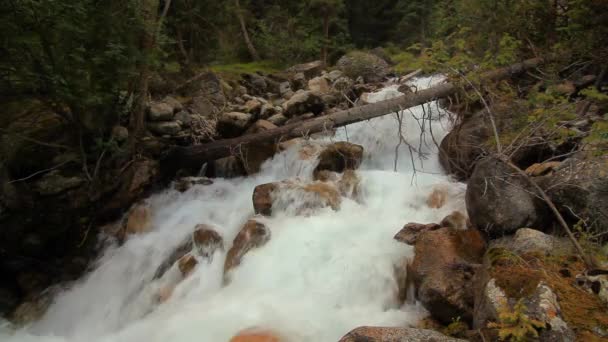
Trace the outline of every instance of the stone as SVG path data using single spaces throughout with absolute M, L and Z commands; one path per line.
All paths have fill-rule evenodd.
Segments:
M 320 75 L 323 69 L 323 62 L 319 60 L 315 61 L 301 64 L 295 65 L 287 69 L 286 72 L 292 74 L 302 74 L 307 80 Z
M 441 226 L 435 223 L 424 224 L 411 222 L 405 225 L 394 237 L 395 240 L 405 243 L 409 245 L 415 245 L 417 240 L 418 236 L 424 232 L 429 231 L 436 230 L 441 228 Z
M 130 164 L 123 172 L 124 176 L 118 180 L 118 189 L 111 198 L 107 200 L 106 205 L 102 210 L 113 211 L 121 211 L 130 206 L 145 193 L 158 178 L 160 174 L 160 167 L 157 161 L 145 158 L 141 158 Z
M 277 212 L 284 212 L 295 215 L 306 215 L 318 209 L 329 207 L 335 210 L 339 209 L 341 202 L 341 195 L 339 191 L 333 184 L 321 182 L 315 182 L 308 184 L 289 181 L 285 181 L 258 185 L 254 190 L 253 199 L 254 211 L 258 214 L 269 216 Z
M 194 272 L 194 270 L 198 264 L 198 262 L 194 256 L 190 254 L 186 254 L 178 260 L 177 265 L 178 263 L 178 268 L 184 278 L 188 277 L 190 275 Z
M 197 254 L 206 259 L 211 260 L 213 256 L 216 251 L 224 249 L 224 245 L 222 236 L 212 227 L 208 225 L 204 224 L 199 224 L 195 226 L 195 229 L 192 235 L 192 240 L 196 249 Z
M 308 89 L 313 92 L 319 94 L 326 94 L 330 92 L 331 90 L 330 85 L 328 81 L 325 77 L 321 76 L 312 79 L 308 81 Z
M 390 71 L 390 67 L 386 61 L 372 54 L 359 51 L 353 51 L 340 58 L 336 64 L 336 67 L 340 70 L 347 76 L 353 79 L 362 78 L 365 83 L 382 82 L 388 75 Z
M 256 73 L 249 74 L 242 74 L 241 76 L 243 83 L 250 93 L 256 95 L 263 95 L 267 92 L 268 84 L 267 80 L 263 76 Z
M 175 120 L 181 123 L 182 126 L 186 127 L 190 127 L 193 119 L 192 118 L 191 114 L 186 111 L 181 111 L 177 113 L 176 113 L 174 117 Z
M 280 96 L 284 98 L 288 95 L 290 95 L 287 97 L 291 97 L 293 94 L 293 92 L 291 88 L 291 84 L 287 81 L 283 82 L 282 81 L 279 85 L 279 92 Z
M 463 229 L 467 229 L 469 225 L 467 217 L 459 211 L 453 211 L 452 213 L 443 218 L 441 222 L 440 221 L 440 226 L 443 228 Z
M 320 96 L 316 94 L 311 91 L 299 91 L 293 95 L 290 99 L 283 103 L 283 115 L 289 118 L 309 112 L 311 112 L 317 115 L 322 112 L 324 108 L 324 104 Z
M 427 198 L 426 203 L 429 208 L 437 209 L 442 208 L 445 204 L 447 200 L 448 192 L 446 187 L 444 186 L 437 186 L 435 187 L 434 187 L 431 193 Z
M 259 116 L 262 119 L 267 119 L 273 116 L 274 115 L 279 114 L 283 111 L 281 107 L 277 107 L 270 103 L 265 103 L 267 104 L 262 105 L 260 109 Z
M 168 105 L 172 108 L 173 112 L 176 113 L 183 110 L 183 106 L 181 102 L 178 101 L 178 100 L 171 96 L 167 96 L 161 100 L 163 101 L 162 102 Z
M 221 114 L 217 123 L 217 128 L 218 132 L 222 137 L 227 138 L 232 138 L 237 137 L 244 133 L 247 128 L 253 123 L 254 117 L 252 114 L 235 112 L 230 112 L 226 113 Z
M 471 322 L 473 318 L 474 300 L 472 284 L 472 280 L 476 270 L 481 263 L 485 248 L 485 243 L 480 233 L 473 229 L 459 230 L 448 228 L 442 228 L 435 230 L 428 230 L 423 232 L 417 237 L 415 245 L 415 256 L 409 268 L 408 278 L 411 277 L 416 289 L 416 297 L 435 319 L 446 325 L 458 318 L 465 322 Z M 400 289 L 403 291 L 407 289 L 401 283 Z
M 362 146 L 347 142 L 337 142 L 327 145 L 321 152 L 318 158 L 319 162 L 313 172 L 313 176 L 323 170 L 327 170 L 341 173 L 347 170 L 356 170 L 361 163 L 364 150 Z
M 9 317 L 10 321 L 17 326 L 24 326 L 28 324 L 32 323 L 42 318 L 50 305 L 51 305 L 53 297 L 49 293 L 45 293 L 34 298 L 21 303 L 16 308 Z
M 164 121 L 160 122 L 151 122 L 147 124 L 147 128 L 153 133 L 159 135 L 167 135 L 171 136 L 176 135 L 182 130 L 180 123 L 176 121 Z
M 286 340 L 282 339 L 279 335 L 273 332 L 260 329 L 248 329 L 238 333 L 237 335 L 231 338 L 229 342 L 286 342 Z
M 39 180 L 34 184 L 35 189 L 40 195 L 47 196 L 59 195 L 60 194 L 71 189 L 77 188 L 86 182 L 84 178 L 78 176 L 66 177 L 61 174 L 60 170 L 54 170 L 47 173 Z
M 230 156 L 215 160 L 209 163 L 208 173 L 210 177 L 222 178 L 226 178 L 226 179 L 239 177 L 247 175 L 247 173 L 241 159 L 235 156 Z
M 342 71 L 338 70 L 332 70 L 327 74 L 327 78 L 332 82 L 334 82 L 338 79 L 342 77 L 343 77 L 343 75 Z
M 466 341 L 446 336 L 436 331 L 424 329 L 396 327 L 371 327 L 359 327 L 351 331 L 339 340 L 339 342 L 414 342 L 453 342 Z
M 486 158 L 477 163 L 473 173 L 469 180 L 465 196 L 468 215 L 472 225 L 492 237 L 496 237 L 514 233 L 518 229 L 522 227 L 543 228 L 547 227 L 547 209 L 542 201 L 534 195 L 534 190 L 525 179 L 500 160 L 492 158 Z
M 255 122 L 252 126 L 247 129 L 246 134 L 253 134 L 262 132 L 278 128 L 276 125 L 269 121 L 265 120 L 262 119 Z
M 285 124 L 288 120 L 289 119 L 282 114 L 275 114 L 266 120 L 277 126 L 280 126 Z
M 572 248 L 571 242 L 566 239 L 553 236 L 534 229 L 524 228 L 520 228 L 511 236 L 506 236 L 492 241 L 489 248 L 503 248 L 521 255 L 528 254 L 534 254 L 549 255 L 558 251 L 567 252 L 571 250 Z
M 126 220 L 125 229 L 125 233 L 128 235 L 140 234 L 145 233 L 149 231 L 151 227 L 151 218 L 152 214 L 150 208 L 145 204 L 138 204 L 133 207 L 129 213 Z
M 262 107 L 262 102 L 257 99 L 250 99 L 252 100 L 248 100 L 244 105 L 244 108 L 246 113 L 250 113 L 256 116 L 259 115 Z
M 546 175 L 552 172 L 553 172 L 553 170 L 561 165 L 561 162 L 557 161 L 552 161 L 554 162 L 536 163 L 534 164 L 529 167 L 525 170 L 525 173 L 530 176 L 534 177 Z
M 117 125 L 112 128 L 111 136 L 114 141 L 121 143 L 127 141 L 127 140 L 129 136 L 129 132 L 127 128 L 123 126 Z
M 174 111 L 172 106 L 166 103 L 162 102 L 154 102 L 149 105 L 148 112 L 148 120 L 153 121 L 168 121 L 172 120 L 174 115 Z
M 232 269 L 240 264 L 244 255 L 248 252 L 253 249 L 259 248 L 266 244 L 271 239 L 271 232 L 264 224 L 259 222 L 254 219 L 249 219 L 244 225 L 236 236 L 230 249 L 227 254 L 224 266 L 224 276 Z
M 354 81 L 350 78 L 345 76 L 341 76 L 343 77 L 340 77 L 334 81 L 333 80 L 332 87 L 337 91 L 345 93 L 350 91 L 354 85 Z

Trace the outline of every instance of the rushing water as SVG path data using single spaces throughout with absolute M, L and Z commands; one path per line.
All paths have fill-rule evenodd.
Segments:
M 446 115 L 433 103 L 401 112 L 401 121 L 394 114 L 355 124 L 339 130 L 334 137 L 319 137 L 309 143 L 317 144 L 345 140 L 364 145 L 366 158 L 358 173 L 361 179 L 360 201 L 344 199 L 340 210 L 323 209 L 307 217 L 279 213 L 262 220 L 272 231 L 272 239 L 263 247 L 249 252 L 232 274 L 230 284 L 222 286 L 225 252 L 245 221 L 254 214 L 250 196 L 255 186 L 263 183 L 297 177 L 310 181 L 315 162 L 299 159 L 298 146 L 293 146 L 264 164 L 260 173 L 254 176 L 230 180 L 218 179 L 211 185 L 197 185 L 182 193 L 169 189 L 148 199 L 153 213 L 153 226 L 151 232 L 130 237 L 122 246 L 110 245 L 88 275 L 57 296 L 45 317 L 18 332 L 0 327 L 0 340 L 14 342 L 147 341 L 204 342 L 227 341 L 239 331 L 252 327 L 270 328 L 293 341 L 336 341 L 354 327 L 362 325 L 403 326 L 414 325 L 426 313 L 417 304 L 399 304 L 396 299 L 397 287 L 392 265 L 413 255 L 413 248 L 393 240 L 394 234 L 407 222 L 437 222 L 454 209 L 463 210 L 463 185 L 452 182 L 442 174 L 438 163 L 436 142 L 440 142 L 449 127 Z M 153 281 L 156 268 L 199 222 L 215 226 L 227 245 L 224 251 L 217 251 L 210 263 L 201 262 L 192 275 L 179 284 L 168 301 L 160 305 L 154 300 L 159 289 L 172 275 Z M 424 202 L 432 189 L 443 186 L 450 194 L 447 204 L 440 209 L 429 209 Z M 389 86 L 369 97 L 372 102 L 400 95 L 395 86 Z M 425 88 L 438 79 L 422 78 L 415 81 L 417 88 Z M 406 141 L 399 144 L 400 132 Z

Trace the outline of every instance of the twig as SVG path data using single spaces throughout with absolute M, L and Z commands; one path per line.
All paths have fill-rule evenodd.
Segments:
M 13 135 L 21 139 L 40 145 L 55 148 L 70 150 L 71 148 L 67 146 L 58 144 L 43 142 L 36 139 L 25 136 L 22 135 L 0 127 L 0 131 L 4 132 L 6 134 Z
M 68 160 L 50 168 L 38 171 L 26 177 L 9 181 L 7 184 L 10 184 L 18 182 L 25 181 L 45 172 L 51 171 L 60 167 L 72 161 L 73 160 Z

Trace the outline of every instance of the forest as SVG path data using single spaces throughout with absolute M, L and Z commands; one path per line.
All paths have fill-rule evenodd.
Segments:
M 342 202 L 356 201 L 364 214 L 373 211 L 373 190 L 360 190 L 375 181 L 369 170 L 413 174 L 409 191 L 427 200 L 394 211 L 423 207 L 429 215 L 416 217 L 386 236 L 408 246 L 409 265 L 394 261 L 394 280 L 400 311 L 416 300 L 428 311 L 426 318 L 401 323 L 399 332 L 342 326 L 337 323 L 292 339 L 281 338 L 280 323 L 268 328 L 271 333 L 240 340 L 236 330 L 220 331 L 233 341 L 322 341 L 344 335 L 340 341 L 388 341 L 394 332 L 405 341 L 411 336 L 479 341 L 608 341 L 608 112 L 608 0 L 2 0 L 0 8 L 0 275 L 0 340 L 6 317 L 9 342 L 26 341 L 19 329 L 37 321 L 43 334 L 58 332 L 65 342 L 77 341 L 76 328 L 52 320 L 68 311 L 77 318 L 79 312 L 57 299 L 95 273 L 112 252 L 129 250 L 161 224 L 160 211 L 177 227 L 190 220 L 161 210 L 179 202 L 188 207 L 205 196 L 181 203 L 205 186 L 219 193 L 205 208 L 221 206 L 222 215 L 199 208 L 202 217 L 181 237 L 150 254 L 154 268 L 141 261 L 118 277 L 130 286 L 128 274 L 134 270 L 142 279 L 113 314 L 119 322 L 131 304 L 143 312 L 129 313 L 150 324 L 146 315 L 180 294 L 174 295 L 193 272 L 201 272 L 200 262 L 221 255 L 223 287 L 250 265 L 244 256 L 272 241 L 269 227 L 283 215 L 309 218 L 318 215 L 339 226 L 359 211 L 331 220 L 314 210 L 327 207 L 339 213 Z M 290 180 L 277 179 L 268 166 L 286 155 L 309 163 L 311 175 L 289 174 Z M 381 136 L 370 137 L 374 129 L 357 131 L 357 125 L 389 121 Z M 144 288 L 155 293 L 149 308 L 133 299 Z M 183 283 L 159 286 L 171 269 L 183 275 Z M 306 193 L 287 200 L 276 215 L 280 192 Z M 445 184 L 424 188 L 430 174 L 445 176 Z M 100 339 L 123 330 L 118 322 L 100 334 Z M 238 198 L 231 191 L 246 193 L 247 206 Z M 421 189 L 413 185 L 421 177 Z

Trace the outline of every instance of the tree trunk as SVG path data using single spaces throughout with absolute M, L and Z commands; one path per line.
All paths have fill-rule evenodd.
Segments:
M 260 133 L 247 135 L 235 138 L 215 141 L 207 144 L 187 147 L 176 147 L 167 154 L 161 162 L 162 170 L 165 177 L 172 177 L 176 171 L 182 168 L 199 168 L 203 163 L 231 155 L 236 150 L 250 144 L 258 144 L 262 142 L 275 141 L 303 136 L 323 131 L 396 112 L 455 94 L 461 88 L 451 83 L 444 83 L 428 89 L 395 98 L 337 112 L 333 114 L 296 123 Z M 544 63 L 546 59 L 534 58 L 511 66 L 484 73 L 480 78 L 485 82 L 501 80 L 538 66 Z
M 323 25 L 324 39 L 321 52 L 321 61 L 323 62 L 323 66 L 326 67 L 327 65 L 328 50 L 329 40 L 329 13 L 326 12 L 323 17 Z
M 260 60 L 260 57 L 251 40 L 248 33 L 244 17 L 241 9 L 239 0 L 235 0 L 236 11 L 237 15 L 240 25 L 241 29 L 246 45 L 253 60 Z
M 140 74 L 137 84 L 137 93 L 135 106 L 131 114 L 130 121 L 130 126 L 132 134 L 130 135 L 132 147 L 136 140 L 142 136 L 145 131 L 144 122 L 147 98 L 148 94 L 148 86 L 150 74 L 150 64 L 149 59 L 155 45 L 155 37 L 157 26 L 156 18 L 159 4 L 159 0 L 142 0 L 142 7 L 143 29 L 141 41 L 141 48 L 144 53 L 144 56 L 139 67 Z

